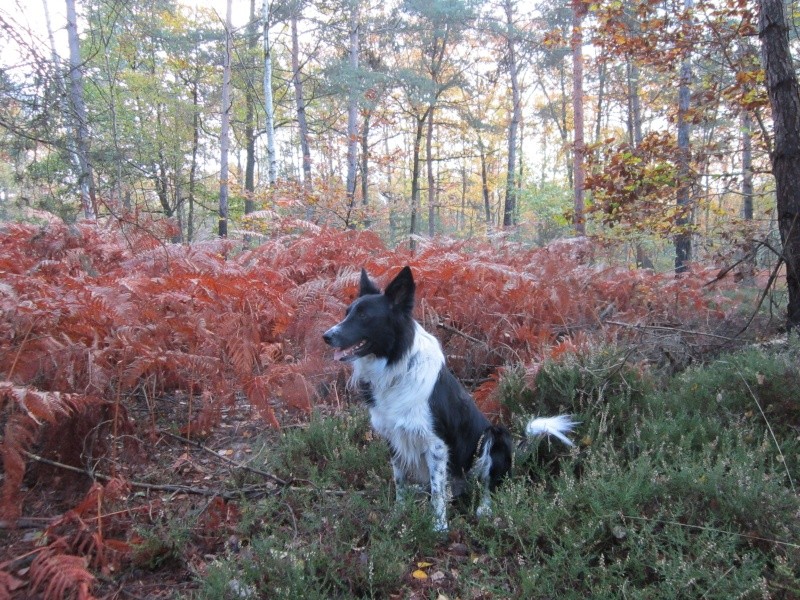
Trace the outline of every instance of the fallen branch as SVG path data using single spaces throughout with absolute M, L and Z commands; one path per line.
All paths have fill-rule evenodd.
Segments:
M 446 324 L 440 321 L 436 322 L 436 326 L 446 331 L 460 336 L 474 343 L 485 346 L 488 346 L 487 342 L 478 339 L 460 330 Z
M 707 332 L 688 330 L 679 328 L 660 325 L 649 325 L 635 324 L 609 320 L 605 320 L 603 324 L 615 325 L 635 329 L 646 329 L 660 331 L 679 333 L 689 335 L 705 336 L 730 342 L 736 341 L 737 337 L 731 337 Z
M 310 487 L 314 492 L 332 495 L 345 495 L 349 493 L 357 493 L 357 491 L 348 492 L 343 490 L 323 489 L 307 480 L 292 479 L 282 486 L 271 488 L 261 485 L 248 486 L 237 490 L 227 491 L 210 488 L 206 488 L 173 484 L 154 484 L 129 480 L 125 482 L 132 487 L 154 491 L 163 491 L 177 493 L 183 493 L 211 497 L 217 496 L 225 500 L 235 500 L 243 498 L 256 498 L 283 488 L 295 491 L 308 491 Z M 85 475 L 95 480 L 110 481 L 113 477 L 94 471 L 83 469 L 48 459 L 29 452 L 23 452 L 27 457 L 35 461 L 72 472 Z M 292 485 L 297 482 L 307 483 L 307 487 Z
M 163 434 L 174 439 L 201 449 L 211 454 L 217 458 L 239 469 L 254 473 L 271 480 L 281 486 L 287 486 L 291 483 L 284 480 L 273 474 L 236 461 L 218 453 L 217 451 L 198 442 L 172 433 L 167 431 L 162 431 Z
M 800 549 L 800 545 L 793 543 L 763 537 L 749 534 L 745 534 L 711 527 L 688 524 L 672 520 L 651 518 L 619 514 L 622 519 L 627 519 L 678 526 L 683 528 L 723 534 L 734 536 L 746 539 L 761 541 L 797 549 Z M 608 515 L 610 517 L 617 515 Z
M 247 490 L 226 491 L 210 488 L 205 488 L 173 484 L 156 484 L 134 481 L 126 481 L 132 487 L 154 491 L 160 491 L 198 495 L 210 497 L 218 496 L 226 500 L 240 499 L 242 496 L 249 497 L 255 492 L 254 487 Z M 85 475 L 95 480 L 109 481 L 115 478 L 104 474 L 76 467 L 48 459 L 29 452 L 24 452 L 27 457 L 35 461 L 72 472 Z M 258 490 L 259 493 L 265 493 L 262 485 Z

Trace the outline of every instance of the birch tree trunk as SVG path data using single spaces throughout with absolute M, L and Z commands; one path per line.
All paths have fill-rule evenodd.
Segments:
M 246 215 L 252 213 L 255 209 L 254 197 L 255 185 L 255 140 L 256 136 L 255 129 L 255 86 L 248 83 L 245 87 L 246 112 L 244 129 L 246 158 L 245 163 L 245 171 L 244 192 L 245 196 L 244 211 Z M 255 7 L 255 0 L 250 0 L 250 12 L 247 30 L 247 62 L 248 66 L 252 65 L 258 42 L 258 34 Z M 249 74 L 246 80 L 250 80 Z
M 774 144 L 771 156 L 772 169 L 776 184 L 777 210 L 778 222 L 782 245 L 782 258 L 785 263 L 788 295 L 787 326 L 791 332 L 800 329 L 800 187 L 798 183 L 800 179 L 800 88 L 793 65 L 788 36 L 788 26 L 782 0 L 759 0 L 759 35 L 762 45 L 762 59 L 774 124 Z
M 68 42 L 70 54 L 70 94 L 69 94 L 72 116 L 74 120 L 77 160 L 79 168 L 78 183 L 81 195 L 82 208 L 86 219 L 95 219 L 97 214 L 95 185 L 89 152 L 88 125 L 84 97 L 79 39 L 77 29 L 77 20 L 75 4 L 75 0 L 66 0 Z
M 219 206 L 219 220 L 218 235 L 224 239 L 228 234 L 228 197 L 229 187 L 228 183 L 229 173 L 229 138 L 231 103 L 231 70 L 232 48 L 232 0 L 227 0 L 225 30 L 225 48 L 223 70 L 221 127 L 220 142 L 220 183 Z
M 266 119 L 267 152 L 268 172 L 268 179 L 270 187 L 274 186 L 277 181 L 277 163 L 275 143 L 274 116 L 274 105 L 272 89 L 272 73 L 271 50 L 269 31 L 271 26 L 269 0 L 263 0 L 262 7 L 263 45 L 264 63 L 263 88 Z

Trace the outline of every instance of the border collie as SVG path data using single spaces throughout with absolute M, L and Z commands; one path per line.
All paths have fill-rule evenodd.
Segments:
M 477 479 L 482 485 L 482 495 L 477 511 L 478 516 L 491 515 L 490 494 L 512 467 L 513 445 L 511 435 L 505 427 L 492 425 L 480 411 L 467 391 L 445 366 L 445 358 L 438 340 L 413 319 L 415 285 L 410 268 L 406 265 L 381 293 L 362 268 L 359 297 L 347 308 L 345 319 L 322 334 L 324 341 L 335 349 L 334 359 L 354 364 L 350 385 L 362 389 L 369 407 L 372 428 L 389 442 L 397 501 L 403 501 L 408 483 L 429 484 L 436 531 L 447 531 L 446 507 L 451 491 L 458 494 L 464 490 L 467 478 Z M 568 445 L 573 445 L 567 435 L 576 424 L 567 416 L 532 419 L 526 426 L 527 436 L 553 435 Z

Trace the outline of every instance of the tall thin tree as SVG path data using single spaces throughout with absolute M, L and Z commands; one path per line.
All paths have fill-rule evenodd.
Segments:
M 300 55 L 298 21 L 302 7 L 301 3 L 298 3 L 290 18 L 292 79 L 294 87 L 296 111 L 302 157 L 303 183 L 304 190 L 307 196 L 311 195 L 312 185 L 312 163 L 309 139 L 309 130 L 306 115 L 306 101 L 300 63 Z M 313 215 L 312 205 L 307 205 L 306 217 L 310 219 Z
M 270 187 L 274 186 L 277 181 L 277 163 L 275 141 L 274 114 L 274 104 L 272 86 L 272 62 L 270 37 L 271 13 L 269 0 L 263 0 L 262 7 L 263 46 L 264 62 L 263 87 L 266 123 L 265 122 L 267 145 L 268 179 Z
M 585 234 L 584 200 L 585 172 L 584 106 L 583 95 L 583 20 L 586 15 L 588 6 L 583 0 L 572 0 L 573 20 L 571 43 L 573 70 L 573 112 L 574 128 L 573 161 L 574 209 L 574 219 L 575 233 L 580 236 Z
M 348 207 L 348 222 L 352 225 L 352 212 L 355 208 L 356 180 L 358 165 L 357 160 L 359 140 L 358 133 L 359 83 L 358 71 L 359 67 L 359 14 L 360 4 L 359 0 L 350 0 L 348 57 L 349 77 L 347 133 L 347 159 L 346 192 Z
M 678 212 L 676 223 L 678 231 L 674 238 L 675 254 L 675 272 L 680 273 L 688 270 L 688 264 L 692 257 L 692 238 L 689 229 L 691 222 L 691 196 L 692 186 L 690 180 L 690 132 L 691 118 L 689 114 L 691 95 L 690 87 L 692 79 L 691 56 L 690 52 L 687 48 L 680 68 L 677 122 L 678 130 L 677 140 L 678 144 L 678 173 L 679 181 L 676 200 Z M 693 0 L 684 0 L 684 11 L 690 17 L 693 6 Z
M 79 167 L 78 181 L 85 219 L 96 219 L 97 212 L 96 195 L 94 177 L 89 151 L 89 135 L 83 84 L 82 64 L 80 50 L 80 44 L 77 28 L 77 20 L 75 0 L 66 0 L 68 42 L 70 54 L 69 64 L 70 92 L 69 96 L 75 129 L 77 160 Z
M 225 28 L 225 49 L 223 61 L 222 105 L 220 143 L 220 181 L 219 204 L 219 218 L 218 235 L 223 238 L 228 236 L 229 199 L 229 134 L 232 103 L 231 102 L 231 75 L 232 43 L 232 0 L 227 0 Z
M 521 110 L 521 94 L 519 80 L 519 67 L 516 42 L 517 38 L 516 26 L 514 20 L 516 4 L 513 0 L 505 0 L 504 5 L 506 20 L 506 59 L 508 67 L 512 94 L 512 108 L 508 131 L 508 155 L 506 175 L 506 194 L 503 215 L 503 228 L 515 226 L 517 207 L 516 166 L 517 138 L 519 128 L 522 117 Z

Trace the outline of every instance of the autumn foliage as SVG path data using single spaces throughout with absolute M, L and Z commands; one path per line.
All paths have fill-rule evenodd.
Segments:
M 732 306 L 709 270 L 697 269 L 682 277 L 605 264 L 605 250 L 587 239 L 563 240 L 537 250 L 509 243 L 437 241 L 420 243 L 413 254 L 404 246 L 391 251 L 371 232 L 285 227 L 282 233 L 249 251 L 232 241 L 214 241 L 187 246 L 165 245 L 138 231 L 82 225 L 5 225 L 0 235 L 0 307 L 4 316 L 0 328 L 0 415 L 3 480 L 0 508 L 7 523 L 25 515 L 24 480 L 37 456 L 104 476 L 83 494 L 83 500 L 50 524 L 47 541 L 30 570 L 31 585 L 46 597 L 89 596 L 93 579 L 88 569 L 103 571 L 130 557 L 132 533 L 106 514 L 127 489 L 120 456 L 130 437 L 144 438 L 155 430 L 159 404 L 181 402 L 175 425 L 185 438 L 200 439 L 216 426 L 224 409 L 243 403 L 273 428 L 307 413 L 316 405 L 341 401 L 347 369 L 333 362 L 320 334 L 338 319 L 356 292 L 361 266 L 383 284 L 403 265 L 410 264 L 418 284 L 417 318 L 442 340 L 451 366 L 491 412 L 491 395 L 500 368 L 514 364 L 531 365 L 580 345 L 639 340 L 650 327 L 693 331 L 692 343 L 707 343 L 702 334 L 728 328 L 736 307 Z M 11 592 L 16 580 L 0 568 L 0 598 Z M 147 405 L 151 418 L 134 420 L 128 416 L 133 406 Z M 129 461 L 146 459 L 133 447 L 125 452 Z M 44 587 L 48 572 L 60 574 Z M 643 352 L 642 360 L 660 360 Z

